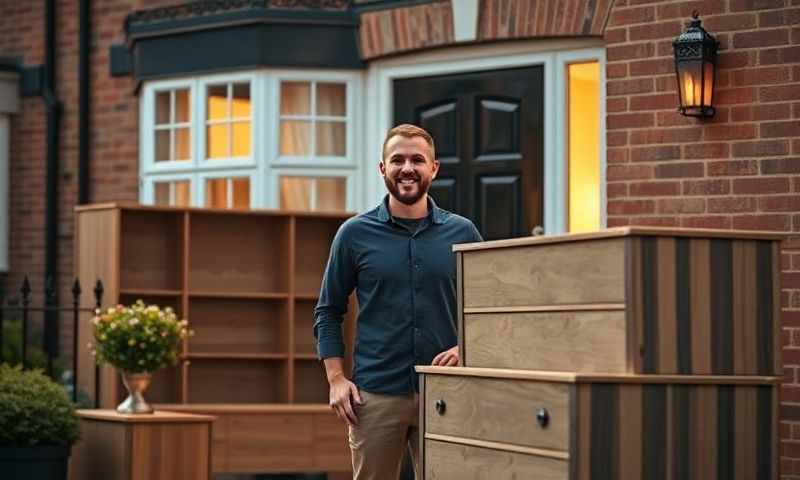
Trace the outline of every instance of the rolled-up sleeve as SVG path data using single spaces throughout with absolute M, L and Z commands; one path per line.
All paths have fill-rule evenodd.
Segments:
M 355 265 L 347 233 L 348 223 L 345 223 L 338 231 L 332 243 L 329 257 L 322 281 L 318 303 L 314 311 L 314 328 L 318 357 L 322 359 L 333 357 L 344 357 L 345 347 L 343 342 L 342 327 L 343 318 L 348 308 L 348 299 L 355 287 Z

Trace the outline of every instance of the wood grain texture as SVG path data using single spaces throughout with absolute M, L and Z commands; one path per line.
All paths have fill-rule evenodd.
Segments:
M 758 364 L 757 351 L 766 347 L 763 343 L 759 345 L 755 344 L 758 340 L 756 300 L 757 269 L 756 260 L 756 244 L 751 241 L 734 241 L 732 245 L 733 303 L 732 311 L 733 337 L 733 371 L 738 374 L 749 375 L 758 374 Z
M 346 425 L 330 411 L 323 414 L 317 414 L 312 416 L 313 428 L 313 469 L 319 471 L 337 471 L 350 472 L 352 468 Z
M 83 418 L 80 422 L 81 438 L 73 447 L 69 464 L 69 480 L 79 480 L 101 478 L 111 480 L 131 480 L 131 452 L 130 447 L 131 430 L 121 423 L 110 424 L 106 422 Z
M 640 237 L 625 238 L 625 283 L 626 323 L 626 333 L 628 337 L 626 342 L 627 372 L 644 372 L 644 329 L 643 294 L 642 241 Z
M 233 415 L 229 417 L 228 471 L 242 473 L 252 473 L 268 471 L 275 472 L 297 472 L 309 467 L 314 440 L 312 416 L 301 414 L 287 414 L 283 415 Z
M 642 426 L 642 394 L 640 385 L 621 385 L 619 389 L 618 404 L 619 408 L 618 417 L 620 422 L 619 429 L 620 444 L 619 449 L 620 453 L 618 469 L 619 475 L 619 480 L 640 480 L 642 471 L 642 456 L 628 454 L 640 450 L 644 434 Z
M 426 440 L 425 480 L 468 480 L 472 479 L 489 480 L 505 478 L 528 478 L 540 480 L 568 480 L 568 465 L 566 461 L 544 457 L 457 444 L 432 440 Z
M 567 450 L 569 445 L 569 417 L 568 390 L 566 385 L 532 382 L 445 376 L 426 376 L 425 428 L 427 433 L 443 434 L 548 449 Z M 537 424 L 536 415 L 539 408 L 546 408 L 550 415 L 550 422 L 546 429 Z M 438 414 L 433 404 L 438 400 L 445 400 L 446 409 L 443 415 Z
M 626 328 L 624 311 L 580 311 L 571 312 L 496 314 L 469 314 L 464 316 L 465 345 L 470 353 L 465 365 L 471 367 L 480 367 L 591 372 L 615 372 L 624 373 L 626 369 Z
M 656 241 L 657 261 L 656 269 L 658 276 L 656 282 L 658 292 L 656 297 L 657 307 L 656 326 L 657 332 L 656 336 L 658 343 L 657 350 L 657 372 L 664 374 L 678 374 L 678 354 L 676 304 L 677 295 L 676 286 L 676 243 L 674 238 L 668 237 L 659 237 Z
M 131 471 L 131 480 L 169 480 L 179 478 L 189 480 L 206 480 L 210 478 L 210 464 L 209 425 L 198 424 L 194 423 L 190 424 L 170 425 L 149 423 L 135 425 L 132 430 L 131 449 L 132 466 Z
M 710 241 L 706 239 L 698 239 L 692 241 L 689 246 L 690 264 L 690 283 L 691 287 L 690 302 L 691 328 L 691 344 L 692 354 L 691 373 L 704 375 L 712 373 L 712 364 L 711 355 L 712 349 L 711 314 L 709 298 L 711 293 L 710 268 Z
M 463 255 L 464 308 L 601 303 L 621 303 L 624 299 L 624 256 L 622 239 L 608 239 L 591 242 L 582 242 L 519 248 L 470 252 Z

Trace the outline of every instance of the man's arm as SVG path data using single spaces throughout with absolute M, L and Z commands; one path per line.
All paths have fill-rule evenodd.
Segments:
M 343 361 L 342 357 L 331 357 L 324 359 L 326 374 L 330 387 L 330 391 L 329 395 L 331 407 L 340 419 L 344 421 L 349 425 L 358 425 L 358 419 L 353 407 L 353 403 L 360 405 L 364 403 L 360 395 L 356 386 L 344 376 Z

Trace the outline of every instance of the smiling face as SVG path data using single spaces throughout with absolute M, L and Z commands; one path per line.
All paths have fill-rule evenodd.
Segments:
M 395 199 L 406 205 L 414 205 L 427 193 L 432 181 L 436 176 L 440 163 L 434 159 L 433 149 L 422 136 L 409 136 L 395 135 L 387 141 L 384 151 L 384 158 L 380 165 L 380 171 L 389 192 Z

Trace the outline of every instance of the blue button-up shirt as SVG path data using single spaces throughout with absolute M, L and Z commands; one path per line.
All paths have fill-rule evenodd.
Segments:
M 354 355 L 353 383 L 367 392 L 401 395 L 416 392 L 418 388 L 414 365 L 431 363 L 435 355 L 457 344 L 456 309 L 456 269 L 452 244 L 482 241 L 481 236 L 470 220 L 439 208 L 428 196 L 428 215 L 414 232 L 396 222 L 388 210 L 388 194 L 381 204 L 370 211 L 349 219 L 341 226 L 334 239 L 315 311 L 314 331 L 319 358 L 344 357 L 341 325 L 350 293 L 355 289 L 359 307 Z

